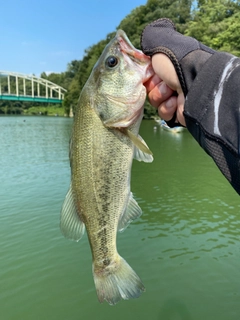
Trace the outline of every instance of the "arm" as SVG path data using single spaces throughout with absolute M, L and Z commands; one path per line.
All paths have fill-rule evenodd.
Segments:
M 170 120 L 170 125 L 179 122 L 186 126 L 190 132 L 200 145 L 213 159 L 221 171 L 236 191 L 240 194 L 240 144 L 239 140 L 240 132 L 240 92 L 239 88 L 240 74 L 240 59 L 228 53 L 217 52 L 203 45 L 195 39 L 179 34 L 170 20 L 166 19 L 159 19 L 146 27 L 143 32 L 141 41 L 143 53 L 152 56 L 153 67 L 158 77 L 149 81 L 147 85 L 150 102 L 158 108 L 160 116 L 166 120 Z M 164 97 L 160 89 L 163 82 L 167 84 Z M 155 87 L 154 82 L 159 82 Z

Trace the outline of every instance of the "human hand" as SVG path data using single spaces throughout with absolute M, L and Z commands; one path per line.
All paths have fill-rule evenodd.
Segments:
M 158 113 L 161 118 L 167 121 L 171 120 L 174 116 L 176 114 L 175 122 L 177 122 L 186 127 L 186 125 L 183 113 L 184 107 L 185 98 L 177 74 L 173 65 L 171 61 L 164 53 L 158 53 L 152 56 L 152 64 L 155 75 L 145 83 L 146 88 L 148 93 L 148 97 L 151 104 L 158 109 Z
M 183 114 L 185 99 L 197 75 L 201 70 L 205 63 L 215 52 L 215 51 L 199 42 L 193 38 L 185 36 L 176 31 L 174 23 L 170 20 L 166 18 L 162 18 L 154 21 L 145 27 L 142 33 L 141 40 L 141 47 L 143 52 L 147 55 L 152 57 L 152 64 L 155 74 L 146 84 L 147 91 L 149 96 L 150 103 L 157 107 L 160 116 L 167 121 L 171 120 L 171 126 L 176 121 L 186 126 L 186 123 Z

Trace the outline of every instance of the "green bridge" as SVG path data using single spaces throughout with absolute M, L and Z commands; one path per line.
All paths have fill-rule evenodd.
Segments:
M 62 87 L 51 82 L 45 79 L 39 78 L 33 75 L 28 75 L 12 72 L 0 71 L 0 100 L 25 101 L 37 102 L 44 103 L 62 103 L 64 98 L 64 94 L 67 90 Z
M 35 97 L 30 96 L 16 95 L 9 95 L 3 94 L 5 95 L 0 95 L 0 100 L 4 100 L 19 101 L 28 101 L 35 102 L 52 103 L 62 103 L 63 99 L 49 98 L 34 96 Z

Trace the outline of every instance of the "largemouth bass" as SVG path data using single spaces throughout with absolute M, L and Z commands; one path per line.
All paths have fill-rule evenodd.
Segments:
M 144 291 L 144 287 L 139 277 L 127 263 L 118 253 L 116 243 L 117 231 L 123 231 L 131 221 L 140 216 L 142 212 L 130 190 L 130 175 L 133 157 L 140 161 L 150 162 L 154 159 L 146 144 L 138 134 L 143 112 L 143 106 L 146 96 L 146 90 L 143 84 L 153 75 L 150 59 L 139 50 L 135 49 L 123 31 L 119 30 L 104 50 L 94 68 L 81 93 L 75 113 L 70 146 L 71 184 L 62 207 L 60 227 L 65 236 L 77 241 L 81 239 L 86 228 L 91 248 L 93 261 L 93 275 L 97 294 L 100 302 L 106 301 L 113 306 L 121 299 L 137 298 Z

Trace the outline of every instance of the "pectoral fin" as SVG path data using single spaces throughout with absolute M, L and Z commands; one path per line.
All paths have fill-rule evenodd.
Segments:
M 139 206 L 133 196 L 131 192 L 130 194 L 126 208 L 125 212 L 123 214 L 120 218 L 118 225 L 118 231 L 123 232 L 132 221 L 141 216 L 142 212 L 141 208 Z
M 152 153 L 145 142 L 140 135 L 137 136 L 133 134 L 130 130 L 123 128 L 121 128 L 121 132 L 122 132 L 130 138 L 133 143 L 135 147 L 134 152 L 134 159 L 138 160 L 139 161 L 148 162 L 148 163 L 153 161 L 153 158 Z
M 78 241 L 80 240 L 84 233 L 85 227 L 84 223 L 81 221 L 78 213 L 75 206 L 72 192 L 72 188 L 70 184 L 70 187 L 63 204 L 61 212 L 60 223 L 60 228 L 62 232 L 65 237 L 73 240 Z
M 124 130 L 120 130 L 128 136 L 136 147 L 144 153 L 148 154 L 152 156 L 153 155 L 152 153 L 145 142 L 144 141 L 139 135 L 137 136 L 133 134 L 130 130 L 126 129 Z
M 137 161 L 141 161 L 149 163 L 153 161 L 153 156 L 150 150 L 148 149 L 150 152 L 150 153 L 145 152 L 137 146 L 135 144 L 134 155 L 134 159 L 139 160 Z M 148 147 L 146 143 L 139 134 L 138 137 L 138 138 L 147 149 Z

